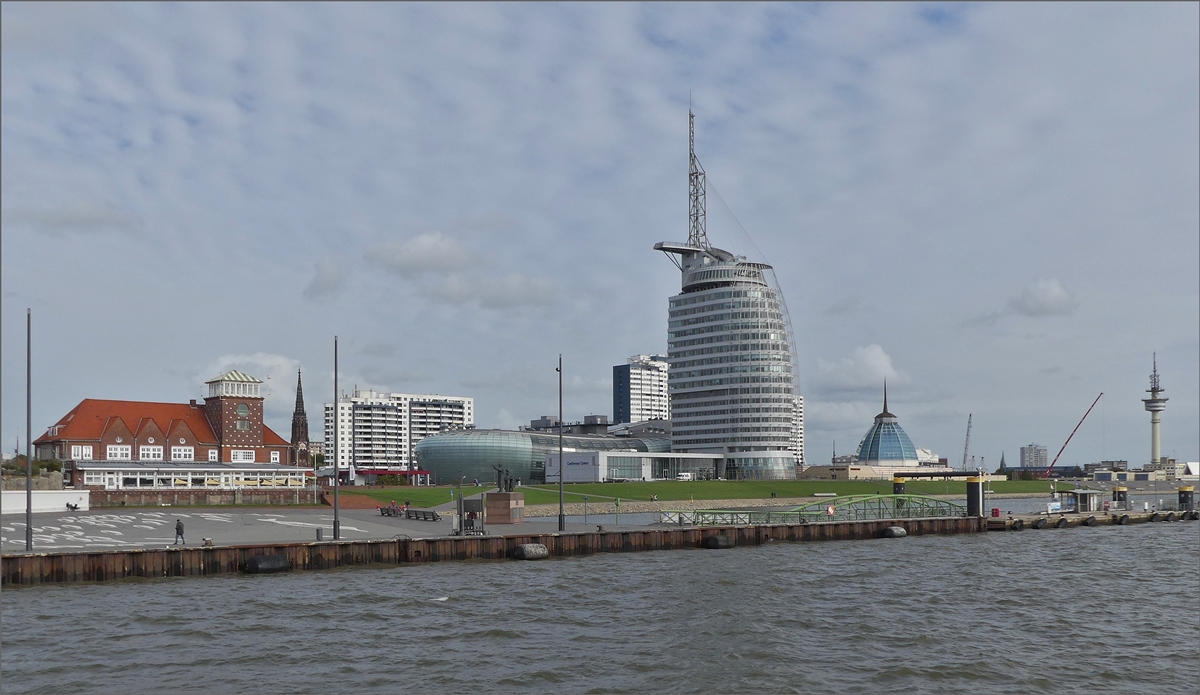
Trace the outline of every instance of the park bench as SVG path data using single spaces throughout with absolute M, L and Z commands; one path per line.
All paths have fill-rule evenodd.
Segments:
M 441 517 L 435 510 L 409 509 L 406 510 L 401 507 L 382 506 L 379 510 L 382 516 L 400 517 L 408 519 L 412 519 L 426 521 L 441 521 Z

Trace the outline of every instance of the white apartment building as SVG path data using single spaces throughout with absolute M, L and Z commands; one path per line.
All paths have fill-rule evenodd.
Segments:
M 626 364 L 613 367 L 614 424 L 643 422 L 649 420 L 669 420 L 671 416 L 668 388 L 669 365 L 665 357 L 656 355 L 636 355 L 629 358 Z
M 795 463 L 802 467 L 806 465 L 804 454 L 804 399 L 802 395 L 797 394 L 794 398 L 794 408 L 792 422 L 792 444 L 790 450 L 795 458 Z
M 1020 465 L 1022 468 L 1031 467 L 1045 467 L 1049 465 L 1047 448 L 1033 443 L 1020 448 Z
M 325 403 L 325 430 L 326 464 L 336 462 L 341 469 L 353 464 L 357 469 L 393 469 L 408 470 L 414 463 L 412 457 L 413 447 L 424 437 L 449 429 L 474 426 L 474 399 L 469 397 L 446 396 L 430 394 L 385 393 L 356 389 L 351 396 L 339 399 L 338 434 L 336 452 L 334 445 L 334 403 Z

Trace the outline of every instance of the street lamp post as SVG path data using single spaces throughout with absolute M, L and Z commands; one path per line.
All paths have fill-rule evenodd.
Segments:
M 26 465 L 26 518 L 25 541 L 26 551 L 33 551 L 32 503 L 32 468 L 31 445 L 31 423 L 32 419 L 31 410 L 31 309 L 27 309 L 27 410 Z
M 557 368 L 559 385 L 558 451 L 559 459 L 559 503 L 558 526 L 559 532 L 565 532 L 564 493 L 565 463 L 563 459 L 563 425 L 562 388 L 562 356 L 560 352 L 559 359 L 559 364 Z
M 334 404 L 335 413 L 334 444 L 334 464 L 333 468 L 334 486 L 334 510 L 333 533 L 334 540 L 340 540 L 339 493 L 339 480 L 340 454 L 339 445 L 340 415 L 340 406 L 338 386 L 338 338 L 335 334 L 334 347 L 334 389 L 335 393 Z

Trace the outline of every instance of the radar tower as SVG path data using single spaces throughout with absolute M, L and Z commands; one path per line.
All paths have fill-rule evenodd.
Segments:
M 1145 410 L 1151 413 L 1151 462 L 1156 465 L 1161 462 L 1160 435 L 1161 412 L 1165 409 L 1168 399 L 1160 396 L 1161 392 L 1165 390 L 1161 386 L 1156 363 L 1156 353 L 1154 353 L 1153 371 L 1150 377 L 1150 387 L 1147 391 L 1152 397 L 1143 400 Z

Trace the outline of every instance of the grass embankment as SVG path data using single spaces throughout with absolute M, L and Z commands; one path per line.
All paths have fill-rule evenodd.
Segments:
M 778 498 L 812 497 L 817 493 L 835 493 L 839 496 L 866 494 L 891 494 L 892 481 L 832 481 L 798 480 L 794 481 L 668 481 L 644 482 L 568 484 L 564 486 L 565 501 L 582 503 L 584 495 L 598 502 L 615 499 L 648 501 L 656 494 L 660 501 L 722 499 L 769 499 L 774 492 Z M 450 502 L 453 486 L 396 486 L 384 488 L 365 488 L 343 487 L 342 494 L 366 495 L 386 506 L 394 500 L 401 505 L 406 499 L 416 508 L 426 508 Z M 906 485 L 907 492 L 914 494 L 965 494 L 965 481 L 909 480 Z M 1002 493 L 1050 492 L 1051 487 L 1048 481 L 1001 481 L 988 484 L 992 493 Z M 552 504 L 558 501 L 557 485 L 521 486 L 527 504 Z M 460 489 L 467 496 L 483 492 L 486 488 L 468 486 Z M 1069 489 L 1069 484 L 1059 483 L 1059 490 Z
M 773 491 L 779 498 L 811 497 L 818 493 L 835 493 L 839 496 L 866 494 L 891 494 L 892 481 L 682 481 L 570 484 L 564 485 L 564 495 L 567 502 L 581 502 L 584 495 L 596 501 L 609 501 L 616 497 L 623 499 L 648 501 L 657 493 L 659 501 L 718 499 L 770 499 Z M 965 480 L 951 481 L 908 481 L 905 490 L 911 494 L 965 494 Z M 1048 492 L 1051 486 L 1045 481 L 1002 481 L 990 483 L 991 493 Z M 558 502 L 557 487 L 553 485 L 520 488 L 525 494 L 526 504 L 549 504 Z M 1067 489 L 1060 482 L 1059 489 Z

